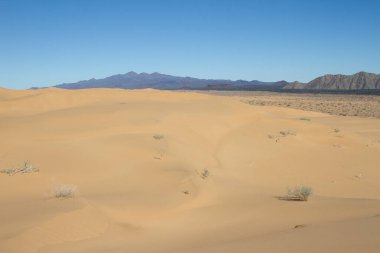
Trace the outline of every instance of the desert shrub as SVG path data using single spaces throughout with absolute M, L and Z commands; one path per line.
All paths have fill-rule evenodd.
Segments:
M 25 161 L 23 165 L 18 168 L 18 171 L 21 173 L 28 173 L 37 172 L 40 170 L 36 168 L 28 161 Z
M 154 137 L 153 138 L 156 140 L 160 140 L 164 138 L 164 135 L 156 134 L 152 136 Z
M 54 187 L 52 191 L 52 196 L 59 199 L 64 199 L 71 198 L 75 197 L 77 190 L 77 186 L 73 185 L 68 185 L 62 184 Z
M 294 135 L 295 137 L 296 133 L 295 132 L 288 130 L 283 130 L 285 131 L 281 131 L 279 132 L 281 136 L 285 137 L 289 135 Z
M 27 161 L 23 163 L 23 165 L 13 168 L 8 168 L 0 170 L 0 174 L 1 173 L 7 174 L 11 176 L 18 173 L 29 173 L 38 172 L 39 170 L 39 169 L 35 167 L 28 161 Z
M 302 117 L 300 118 L 299 119 L 299 120 L 306 121 L 311 121 L 311 119 L 310 118 Z
M 288 192 L 287 196 L 288 198 L 292 198 L 296 200 L 307 201 L 312 194 L 312 188 L 308 186 L 299 186 L 292 188 L 288 188 Z
M 2 169 L 1 168 L 0 173 L 6 174 L 10 176 L 15 174 L 16 173 L 16 169 L 14 168 L 5 168 L 7 169 Z
M 210 174 L 209 170 L 205 169 L 200 173 L 200 175 L 202 179 L 206 179 L 209 175 Z

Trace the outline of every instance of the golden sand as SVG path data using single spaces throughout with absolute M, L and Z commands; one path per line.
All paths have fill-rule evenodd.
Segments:
M 19 91 L 0 89 L 0 170 L 17 167 L 28 161 L 39 170 L 28 173 L 0 174 L 0 253 L 64 253 L 123 252 L 156 253 L 181 252 L 187 253 L 316 252 L 380 252 L 380 119 L 333 116 L 327 114 L 279 107 L 249 105 L 234 98 L 195 93 L 146 90 L 133 91 L 112 89 L 68 90 L 51 89 Z M 282 201 L 275 197 L 286 195 L 287 187 L 305 185 L 313 188 L 314 194 L 308 201 Z M 58 199 L 51 196 L 52 189 L 61 184 L 74 185 L 78 188 L 74 198 Z

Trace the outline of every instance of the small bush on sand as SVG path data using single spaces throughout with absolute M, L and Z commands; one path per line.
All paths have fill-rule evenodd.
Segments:
M 77 186 L 73 185 L 66 185 L 62 184 L 54 187 L 52 191 L 52 196 L 56 198 L 61 199 L 74 198 L 76 194 L 77 190 Z
M 34 166 L 30 164 L 31 163 L 27 161 L 23 163 L 23 165 L 13 168 L 9 168 L 0 170 L 0 173 L 3 173 L 8 175 L 11 176 L 18 173 L 30 173 L 37 172 L 40 170 L 34 167 Z
M 291 135 L 295 136 L 297 134 L 295 132 L 288 130 L 283 130 L 285 131 L 281 131 L 279 132 L 282 137 L 285 137 Z
M 156 134 L 152 136 L 154 137 L 153 138 L 156 140 L 160 140 L 164 138 L 164 135 Z
M 300 118 L 299 119 L 299 120 L 306 121 L 311 121 L 311 119 L 310 118 L 302 117 Z
M 209 170 L 205 169 L 200 173 L 200 175 L 202 179 L 206 179 L 209 175 L 210 174 Z
M 288 188 L 288 191 L 287 198 L 289 198 L 289 200 L 308 201 L 309 198 L 312 194 L 312 188 L 308 186 L 299 186 L 292 188 Z
M 16 169 L 14 168 L 5 168 L 7 169 L 2 169 L 1 168 L 0 173 L 9 175 L 10 176 L 15 174 L 16 173 Z

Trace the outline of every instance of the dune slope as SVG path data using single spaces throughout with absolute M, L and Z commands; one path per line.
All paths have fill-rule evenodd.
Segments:
M 365 119 L 335 116 L 286 108 L 247 105 L 231 97 L 221 97 L 195 93 L 146 90 L 89 89 L 72 91 L 56 89 L 17 91 L 1 89 L 0 94 L 0 170 L 19 166 L 27 160 L 40 171 L 10 175 L 0 172 L 0 252 L 8 253 L 113 252 L 194 252 L 380 252 L 380 123 L 380 119 Z M 286 195 L 287 186 L 306 185 L 313 188 L 314 194 L 308 202 L 282 201 L 275 197 Z M 75 185 L 78 189 L 74 198 L 58 199 L 52 197 L 51 190 L 62 184 Z

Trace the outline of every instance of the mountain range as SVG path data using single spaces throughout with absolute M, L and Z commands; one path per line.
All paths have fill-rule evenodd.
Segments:
M 256 88 L 265 87 L 270 88 L 272 87 L 281 88 L 288 84 L 286 81 L 274 82 L 263 82 L 255 80 L 251 81 L 239 80 L 235 81 L 218 79 L 201 79 L 190 77 L 181 77 L 157 73 L 157 72 L 151 74 L 145 73 L 137 73 L 132 71 L 124 74 L 115 75 L 101 79 L 92 79 L 81 81 L 74 83 L 66 83 L 55 86 L 60 88 L 71 89 L 96 88 L 114 88 L 137 89 L 149 88 L 160 89 L 233 89 Z
M 150 88 L 171 90 L 172 89 L 186 89 L 209 90 L 365 90 L 380 89 L 380 75 L 364 72 L 360 72 L 353 75 L 325 75 L 317 78 L 307 83 L 281 81 L 273 82 L 264 82 L 255 80 L 251 81 L 241 80 L 235 80 L 237 81 L 218 79 L 201 79 L 190 77 L 181 77 L 156 73 L 137 73 L 132 71 L 125 74 L 121 74 L 115 75 L 101 79 L 93 79 L 85 80 L 74 83 L 66 83 L 54 86 L 59 88 L 70 89 L 101 88 L 113 88 L 136 89 Z
M 308 83 L 304 83 L 296 82 L 290 83 L 283 87 L 285 89 L 295 89 L 318 90 L 357 90 L 376 89 L 380 89 L 380 75 L 364 72 L 359 72 L 353 75 L 325 75 L 317 78 L 313 80 Z

